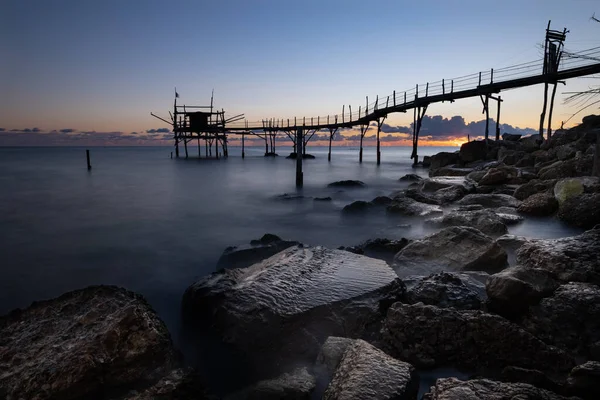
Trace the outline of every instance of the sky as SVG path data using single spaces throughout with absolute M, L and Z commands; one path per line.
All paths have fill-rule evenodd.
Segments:
M 244 113 L 248 120 L 340 114 L 342 105 L 352 105 L 354 110 L 369 100 L 430 82 L 540 59 L 545 27 L 551 18 L 553 29 L 569 28 L 565 49 L 575 51 L 600 46 L 600 24 L 589 20 L 594 12 L 600 13 L 598 0 L 505 0 L 498 2 L 462 0 L 379 1 L 371 0 L 180 1 L 0 0 L 0 144 L 68 142 L 76 137 L 78 142 L 146 144 L 157 140 L 168 142 L 167 125 L 149 115 L 151 111 L 166 117 L 172 105 L 175 86 L 183 104 L 207 104 L 214 88 L 216 107 L 225 109 L 228 115 Z M 519 128 L 538 127 L 543 97 L 543 85 L 503 92 L 501 121 Z M 483 119 L 481 101 L 477 98 L 431 105 L 426 114 L 444 119 L 461 116 L 466 124 Z M 563 103 L 564 92 L 584 89 L 594 83 L 592 79 L 574 79 L 559 87 L 554 115 L 555 127 L 577 110 Z M 390 115 L 386 122 L 391 126 L 411 127 L 412 113 Z M 52 131 L 53 136 L 39 136 Z M 490 111 L 495 117 L 495 104 Z M 11 132 L 11 139 L 2 141 Z

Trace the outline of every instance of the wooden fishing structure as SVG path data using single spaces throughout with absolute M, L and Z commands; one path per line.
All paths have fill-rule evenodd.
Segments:
M 179 144 L 183 142 L 186 159 L 188 155 L 187 143 L 194 139 L 198 141 L 198 155 L 201 156 L 200 141 L 205 141 L 205 157 L 212 157 L 212 144 L 216 144 L 214 157 L 220 157 L 219 145 L 224 157 L 228 156 L 227 144 L 229 135 L 241 136 L 242 157 L 245 157 L 245 136 L 253 136 L 265 140 L 265 156 L 275 155 L 277 135 L 285 135 L 292 141 L 300 173 L 297 177 L 297 182 L 302 182 L 301 165 L 308 143 L 318 131 L 327 131 L 329 142 L 328 160 L 331 161 L 331 145 L 336 134 L 344 129 L 360 127 L 359 163 L 363 161 L 363 139 L 371 127 L 376 128 L 377 165 L 381 164 L 381 152 L 380 135 L 386 118 L 393 113 L 413 111 L 411 160 L 418 164 L 418 145 L 424 118 L 429 105 L 442 102 L 454 102 L 460 99 L 477 97 L 481 99 L 486 120 L 484 138 L 489 141 L 489 125 L 490 99 L 497 103 L 495 139 L 500 140 L 500 106 L 503 101 L 499 93 L 505 90 L 544 84 L 544 101 L 540 121 L 539 135 L 544 138 L 544 125 L 548 111 L 547 133 L 549 138 L 552 133 L 552 114 L 557 84 L 572 78 L 600 73 L 600 47 L 569 54 L 570 58 L 564 62 L 563 51 L 567 30 L 551 30 L 549 21 L 546 31 L 543 59 L 476 73 L 456 78 L 427 83 L 402 92 L 396 92 L 380 99 L 378 95 L 370 104 L 367 96 L 365 105 L 353 113 L 351 105 L 342 106 L 341 114 L 324 116 L 287 119 L 270 118 L 255 122 L 248 122 L 242 114 L 226 118 L 224 110 L 214 111 L 212 95 L 210 106 L 195 106 L 177 105 L 177 91 L 170 121 L 151 113 L 155 117 L 171 125 L 173 130 L 176 157 L 179 157 Z M 548 89 L 551 84 L 553 88 L 548 109 Z

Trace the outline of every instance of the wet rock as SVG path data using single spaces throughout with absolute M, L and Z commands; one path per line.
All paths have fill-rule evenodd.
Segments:
M 515 400 L 519 399 L 536 400 L 577 400 L 573 398 L 564 397 L 547 390 L 523 383 L 517 383 L 499 382 L 485 379 L 481 379 L 462 381 L 456 378 L 443 378 L 437 380 L 435 386 L 432 387 L 430 392 L 424 395 L 423 400 L 476 400 L 480 399 L 493 400 Z
M 560 205 L 558 215 L 559 219 L 571 225 L 583 228 L 588 229 L 600 223 L 600 193 L 586 193 L 569 198 Z
M 547 343 L 569 350 L 586 358 L 590 358 L 591 346 L 600 341 L 600 287 L 592 284 L 574 282 L 562 285 L 556 289 L 552 295 L 541 300 L 539 304 L 530 308 L 530 312 L 521 323 L 524 328 Z
M 441 205 L 447 204 L 453 202 L 462 198 L 472 190 L 472 187 L 461 184 L 452 184 L 446 187 L 431 191 L 422 188 L 430 186 L 430 185 L 423 184 L 414 188 L 410 188 L 405 191 L 405 196 L 413 199 L 419 202 L 428 204 Z
M 568 377 L 567 384 L 569 391 L 586 399 L 596 399 L 600 398 L 600 387 L 598 383 L 600 380 L 600 362 L 594 361 L 589 361 L 573 368 Z
M 528 312 L 530 305 L 535 305 L 543 298 L 551 295 L 559 285 L 550 272 L 542 269 L 534 268 L 528 268 L 520 266 L 514 266 L 490 276 L 486 284 L 486 288 L 488 299 L 488 309 L 509 319 L 513 319 Z
M 341 180 L 343 181 L 338 181 L 328 184 L 328 187 L 336 187 L 355 188 L 361 188 L 366 187 L 365 183 L 361 181 L 355 180 Z
M 507 365 L 540 370 L 547 373 L 566 372 L 574 366 L 574 360 L 563 351 L 548 345 L 515 324 L 499 316 L 474 310 L 457 310 L 450 308 L 441 308 L 421 304 L 409 305 L 398 302 L 393 304 L 389 309 L 382 330 L 382 337 L 384 348 L 389 354 L 403 359 L 418 367 L 430 368 L 449 365 L 466 368 L 477 371 L 499 371 Z
M 539 216 L 546 216 L 554 214 L 558 209 L 558 202 L 553 194 L 546 192 L 535 194 L 529 197 L 519 206 L 518 211 L 522 213 L 527 214 Z
M 343 399 L 354 400 L 370 399 L 395 400 L 409 400 L 416 399 L 419 385 L 417 376 L 414 367 L 407 363 L 393 358 L 363 340 L 357 340 L 348 347 L 323 397 L 324 400 Z
M 532 240 L 522 236 L 518 236 L 509 234 L 505 234 L 496 239 L 496 243 L 499 245 L 507 252 L 509 265 L 516 265 L 516 253 L 519 248 L 525 243 L 530 242 L 528 241 Z
M 368 211 L 373 208 L 374 204 L 370 202 L 364 201 L 362 201 L 358 200 L 360 201 L 355 201 L 345 206 L 342 210 L 343 213 L 350 214 L 357 214 L 364 213 Z
M 323 202 L 328 202 L 332 201 L 332 198 L 329 196 L 325 197 L 316 197 L 315 196 L 314 201 Z
M 523 135 L 519 134 L 515 134 L 505 133 L 503 134 L 502 135 L 502 140 L 514 142 L 518 141 L 521 137 Z
M 287 249 L 260 263 L 244 269 L 227 270 L 204 277 L 189 287 L 184 294 L 182 304 L 185 324 L 201 330 L 212 325 L 224 340 L 245 353 L 256 371 L 295 361 L 313 361 L 326 338 L 330 336 L 346 336 L 355 338 L 377 336 L 382 313 L 391 302 L 404 296 L 405 288 L 394 272 L 385 262 L 340 250 L 331 250 L 319 247 L 298 247 Z
M 514 165 L 519 168 L 530 167 L 534 167 L 535 163 L 536 163 L 536 159 L 532 154 L 528 154 L 526 153 L 518 160 L 517 161 Z
M 530 196 L 538 193 L 547 192 L 551 192 L 556 184 L 557 180 L 540 180 L 534 179 L 522 185 L 514 191 L 513 196 L 519 200 L 524 200 Z
M 487 172 L 482 178 L 479 182 L 480 185 L 496 185 L 506 183 L 510 180 L 516 178 L 518 175 L 518 169 L 510 167 L 499 167 L 497 168 L 490 168 Z
M 600 191 L 600 178 L 594 177 L 578 177 L 576 178 L 569 178 L 560 180 L 555 184 L 553 192 L 560 205 L 570 198 L 586 193 L 594 193 Z
M 581 176 L 588 176 L 592 175 L 593 158 L 589 155 L 584 155 L 579 158 L 574 158 L 567 160 L 554 162 L 554 163 L 539 170 L 538 175 L 540 179 L 557 179 Z
M 523 151 L 506 149 L 505 148 L 501 148 L 498 153 L 498 160 L 502 163 L 508 165 L 514 165 L 518 162 L 527 154 Z
M 489 208 L 495 208 L 504 206 L 517 208 L 520 206 L 521 202 L 515 198 L 509 195 L 503 194 L 469 194 L 462 199 L 458 201 L 458 205 L 462 205 L 479 204 L 483 206 Z
M 524 218 L 511 212 L 510 213 L 506 212 L 506 213 L 497 211 L 499 210 L 507 207 L 498 207 L 500 208 L 496 209 L 496 214 L 501 221 L 506 225 L 508 226 L 517 224 L 523 221 L 525 219 Z
M 446 271 L 450 272 L 476 270 L 492 273 L 498 272 L 507 265 L 507 256 L 503 249 L 490 238 L 476 229 L 468 227 L 449 227 L 419 240 L 414 241 L 408 245 L 395 256 L 392 265 L 397 274 L 401 277 L 413 275 L 427 275 L 438 272 Z
M 522 137 L 519 141 L 521 149 L 527 152 L 533 152 L 539 149 L 540 149 L 540 145 L 543 143 L 543 139 L 539 134 L 535 134 L 537 135 L 533 135 L 524 137 Z
M 474 170 L 471 168 L 449 167 L 443 167 L 438 169 L 430 169 L 429 176 L 432 177 L 440 177 L 447 176 L 451 177 L 466 176 Z
M 419 277 L 410 282 L 404 281 L 407 286 L 407 292 L 406 297 L 409 304 L 423 303 L 443 308 L 449 307 L 466 310 L 474 310 L 481 309 L 482 304 L 486 299 L 485 285 L 466 274 L 462 274 L 442 272 L 423 277 Z
M 129 390 L 153 384 L 174 369 L 179 362 L 166 327 L 142 296 L 115 286 L 92 286 L 87 288 L 70 292 L 51 300 L 36 302 L 24 310 L 16 310 L 0 318 L 0 391 L 9 399 L 58 399 L 91 398 L 100 393 L 112 392 L 125 394 Z
M 481 179 L 486 175 L 488 171 L 484 170 L 475 170 L 467 175 L 466 178 L 471 180 L 475 182 L 480 182 Z
M 440 152 L 430 157 L 430 167 L 429 165 L 430 170 L 435 170 L 446 166 L 455 164 L 459 162 L 459 156 L 457 152 Z
M 226 400 L 278 400 L 282 399 L 299 400 L 310 400 L 313 391 L 316 385 L 316 379 L 308 371 L 306 367 L 302 367 L 288 373 L 284 373 L 275 378 L 261 381 L 235 394 L 226 397 Z
M 318 369 L 326 374 L 330 378 L 332 377 L 348 347 L 355 342 L 355 339 L 351 339 L 343 337 L 337 337 L 331 336 L 326 339 L 322 346 L 316 361 L 316 365 Z
M 392 199 L 390 197 L 386 196 L 379 196 L 371 200 L 371 204 L 376 205 L 388 205 L 392 203 Z
M 431 164 L 431 156 L 424 156 L 422 162 L 422 166 L 426 168 L 429 168 Z
M 132 391 L 128 397 L 124 400 L 185 400 L 189 399 L 206 400 L 218 400 L 218 397 L 209 394 L 206 389 L 199 376 L 191 370 L 185 369 L 176 369 L 163 378 L 157 383 L 146 390 L 138 391 Z
M 406 174 L 398 180 L 403 181 L 418 182 L 422 180 L 423 179 L 421 176 L 414 174 Z
M 409 239 L 402 238 L 398 240 L 392 240 L 385 238 L 377 238 L 375 239 L 370 239 L 356 246 L 348 247 L 343 250 L 350 251 L 356 254 L 362 254 L 366 256 L 383 260 L 391 264 L 393 257 L 409 243 Z
M 293 194 L 285 193 L 274 197 L 278 200 L 301 200 L 305 198 L 303 195 Z
M 517 253 L 517 262 L 524 267 L 546 269 L 558 280 L 564 282 L 587 282 L 600 285 L 600 226 L 579 235 L 565 238 L 537 240 L 524 243 Z
M 407 216 L 426 216 L 434 214 L 441 214 L 443 211 L 439 206 L 431 205 L 419 202 L 404 195 L 401 195 L 394 197 L 392 203 L 386 207 L 387 213 L 396 214 L 401 214 Z
M 466 226 L 478 229 L 483 233 L 489 235 L 502 235 L 507 233 L 507 227 L 498 215 L 489 209 L 483 209 L 485 210 L 467 211 L 452 211 L 442 216 L 428 219 L 424 223 L 428 225 L 444 227 L 453 226 Z
M 305 159 L 315 159 L 316 157 L 314 155 L 310 154 L 303 154 L 302 158 Z M 286 157 L 286 159 L 297 159 L 297 153 L 293 152 Z
M 517 215 L 518 212 L 516 208 L 515 207 L 511 207 L 504 206 L 500 207 L 499 207 L 494 210 L 497 214 L 506 214 Z
M 275 235 L 267 233 L 260 240 L 252 240 L 249 246 L 234 246 L 226 248 L 217 262 L 216 270 L 223 269 L 244 268 L 266 259 L 279 252 L 290 247 L 298 245 L 300 242 L 284 240 Z

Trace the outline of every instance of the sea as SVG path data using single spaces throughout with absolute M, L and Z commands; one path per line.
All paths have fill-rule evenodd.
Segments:
M 418 238 L 432 232 L 419 220 L 386 216 L 384 211 L 351 216 L 343 215 L 341 209 L 355 200 L 369 200 L 404 188 L 409 184 L 398 179 L 409 172 L 427 177 L 427 169 L 412 169 L 409 147 L 382 147 L 381 165 L 376 164 L 375 147 L 365 147 L 363 163 L 359 163 L 358 147 L 333 147 L 331 163 L 327 159 L 327 147 L 309 146 L 306 150 L 316 158 L 303 161 L 304 185 L 302 189 L 295 188 L 295 160 L 286 159 L 292 148 L 277 147 L 278 157 L 264 157 L 264 147 L 245 147 L 246 158 L 241 158 L 241 148 L 230 146 L 228 158 L 214 159 L 198 158 L 197 149 L 191 147 L 190 158 L 171 158 L 173 147 L 90 147 L 92 170 L 87 170 L 85 147 L 0 147 L 0 316 L 13 309 L 26 307 L 33 301 L 51 298 L 71 290 L 99 284 L 118 285 L 143 294 L 168 326 L 177 345 L 181 339 L 180 299 L 185 289 L 197 279 L 214 271 L 219 258 L 226 247 L 247 244 L 267 233 L 309 244 L 333 248 L 358 244 L 370 238 Z M 530 219 L 509 229 L 510 233 L 536 238 L 564 237 L 580 233 L 555 219 Z M 330 188 L 327 184 L 341 180 L 360 180 L 367 186 L 358 189 Z M 421 147 L 419 157 L 443 151 L 456 151 L 455 147 Z M 331 197 L 332 201 L 315 201 L 314 197 Z

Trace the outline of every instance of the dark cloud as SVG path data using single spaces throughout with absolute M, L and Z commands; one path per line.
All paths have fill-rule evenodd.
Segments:
M 132 132 L 129 134 L 133 135 L 137 135 L 139 133 L 137 132 Z
M 152 134 L 159 133 L 169 133 L 171 132 L 170 129 L 166 128 L 160 128 L 156 129 L 152 129 L 146 130 L 146 133 Z
M 0 132 L 4 132 L 5 130 L 5 128 L 0 128 Z
M 381 132 L 386 133 L 411 133 L 412 131 L 411 127 L 401 126 L 393 126 L 384 123 L 381 128 Z
M 63 133 L 71 133 L 75 132 L 75 130 L 70 128 L 65 128 L 67 129 L 62 129 L 58 132 Z

